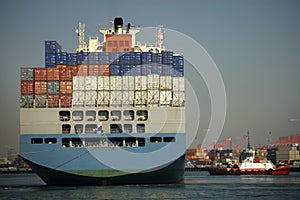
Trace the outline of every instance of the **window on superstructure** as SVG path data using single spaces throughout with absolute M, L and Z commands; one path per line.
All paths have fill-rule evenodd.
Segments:
M 83 119 L 83 111 L 73 111 L 72 116 L 73 121 L 82 121 Z
M 69 134 L 71 130 L 71 125 L 67 124 L 63 124 L 62 127 L 62 133 L 65 134 Z
M 69 121 L 70 119 L 70 111 L 60 111 L 59 114 L 60 121 Z
M 112 47 L 112 41 L 108 41 L 108 47 Z
M 74 126 L 75 132 L 76 134 L 80 134 L 83 133 L 83 125 L 81 124 L 77 124 Z
M 125 46 L 128 47 L 129 47 L 129 41 L 127 40 L 125 40 Z
M 124 41 L 122 40 L 119 41 L 119 46 L 122 47 L 124 47 Z
M 41 138 L 31 138 L 31 144 L 42 144 L 43 143 L 43 139 Z
M 48 144 L 53 144 L 57 143 L 57 138 L 45 138 L 45 143 Z
M 124 124 L 124 133 L 132 133 L 132 124 Z
M 145 146 L 145 138 L 138 138 L 138 145 L 139 147 L 144 146 Z
M 112 121 L 120 121 L 121 119 L 121 111 L 119 110 L 113 110 L 112 109 L 111 114 Z
M 155 143 L 157 143 L 162 142 L 162 138 L 160 137 L 150 137 L 150 142 Z
M 137 124 L 136 127 L 137 133 L 145 133 L 145 124 Z
M 146 121 L 148 118 L 148 111 L 146 110 L 138 110 L 137 113 L 137 117 L 138 121 Z
M 175 140 L 176 142 L 175 137 L 164 137 L 163 140 L 163 142 L 175 142 Z
M 113 42 L 113 47 L 117 47 L 118 46 L 118 42 L 119 41 L 115 40 Z
M 123 114 L 124 116 L 124 120 L 129 121 L 135 120 L 134 119 L 134 111 L 132 110 L 124 110 Z
M 100 121 L 107 121 L 109 118 L 109 112 L 106 110 L 100 110 L 98 113 L 98 117 Z
M 122 129 L 122 125 L 120 124 L 110 124 L 110 132 L 113 133 L 122 133 L 123 132 Z
M 87 121 L 95 121 L 96 119 L 96 111 L 92 110 L 88 111 L 86 111 L 86 117 Z
M 97 125 L 95 124 L 86 124 L 85 127 L 85 133 L 97 133 Z
M 135 137 L 125 137 L 125 146 L 130 147 L 136 147 L 137 146 L 136 142 L 137 142 Z

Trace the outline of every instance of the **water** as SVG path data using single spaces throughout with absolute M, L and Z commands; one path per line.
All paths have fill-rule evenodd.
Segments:
M 193 172 L 186 175 L 184 184 L 150 185 L 135 185 L 113 186 L 70 186 L 62 187 L 45 185 L 42 180 L 34 174 L 0 174 L 0 200 L 5 199 L 28 199 L 33 200 L 44 199 L 61 199 L 65 200 L 72 199 L 117 199 L 121 200 L 136 199 L 221 199 L 270 199 L 274 200 L 281 199 L 300 199 L 300 173 L 294 172 L 287 176 L 211 176 L 206 172 Z

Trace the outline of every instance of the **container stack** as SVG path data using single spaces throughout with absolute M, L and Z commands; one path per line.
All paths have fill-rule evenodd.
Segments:
M 124 53 L 116 52 L 84 52 L 72 53 L 62 52 L 61 46 L 55 41 L 45 41 L 45 68 L 21 68 L 21 107 L 28 108 L 37 107 L 35 108 L 77 107 L 129 106 L 174 106 L 172 107 L 184 106 L 185 99 L 184 84 L 184 60 L 182 56 L 176 55 L 169 51 L 165 51 L 160 53 L 144 52 L 128 52 Z

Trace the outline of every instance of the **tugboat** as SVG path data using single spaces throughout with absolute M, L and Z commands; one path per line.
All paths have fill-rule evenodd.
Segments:
M 248 146 L 245 152 L 243 152 L 241 156 L 242 160 L 241 164 L 227 165 L 214 165 L 210 166 L 209 171 L 210 175 L 288 175 L 290 171 L 290 169 L 289 165 L 283 164 L 274 165 L 270 160 L 264 161 L 260 161 L 259 158 L 255 157 L 255 150 L 252 148 L 250 146 L 249 131 L 248 134 Z

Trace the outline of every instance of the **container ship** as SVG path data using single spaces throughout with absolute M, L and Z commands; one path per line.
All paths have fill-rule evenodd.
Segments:
M 45 67 L 21 67 L 20 130 L 20 155 L 47 185 L 103 185 L 126 184 L 178 183 L 183 181 L 186 143 L 185 138 L 185 112 L 184 59 L 183 55 L 164 48 L 163 43 L 164 30 L 162 26 L 157 26 L 157 39 L 156 44 L 150 45 L 136 42 L 136 36 L 141 29 L 130 24 L 124 25 L 122 17 L 116 17 L 110 27 L 98 30 L 103 36 L 102 43 L 97 36 L 90 37 L 85 42 L 85 25 L 80 22 L 77 30 L 78 40 L 78 46 L 75 52 L 63 52 L 60 44 L 55 41 L 45 41 Z

